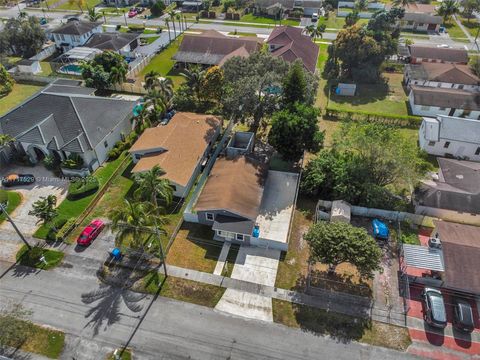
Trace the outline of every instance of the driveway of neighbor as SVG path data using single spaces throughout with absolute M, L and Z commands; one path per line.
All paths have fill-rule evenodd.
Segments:
M 33 216 L 27 214 L 32 208 L 32 204 L 43 196 L 54 195 L 57 197 L 57 206 L 66 198 L 69 181 L 65 179 L 58 178 L 50 171 L 43 166 L 39 165 L 32 167 L 26 166 L 12 165 L 0 170 L 0 176 L 4 177 L 12 173 L 31 174 L 35 176 L 36 180 L 34 184 L 18 186 L 3 189 L 19 192 L 22 196 L 22 200 L 19 206 L 10 215 L 21 232 L 28 236 L 33 234 L 39 226 L 36 223 L 37 219 Z M 10 223 L 5 220 L 0 226 L 0 230 L 9 230 L 14 231 Z

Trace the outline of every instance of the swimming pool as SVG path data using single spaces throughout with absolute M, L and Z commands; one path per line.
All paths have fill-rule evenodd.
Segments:
M 70 64 L 62 66 L 59 70 L 59 72 L 68 74 L 77 75 L 81 76 L 81 67 L 77 64 Z

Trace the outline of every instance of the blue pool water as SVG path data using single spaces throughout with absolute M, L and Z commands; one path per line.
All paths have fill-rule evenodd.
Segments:
M 77 75 L 81 75 L 81 68 L 79 65 L 75 64 L 67 64 L 69 65 L 65 65 L 60 68 L 60 72 L 69 73 L 73 73 Z

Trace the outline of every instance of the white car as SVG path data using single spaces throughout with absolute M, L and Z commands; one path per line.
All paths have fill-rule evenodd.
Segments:
M 311 18 L 312 22 L 316 22 L 317 21 L 319 17 L 318 18 L 318 13 L 313 13 Z

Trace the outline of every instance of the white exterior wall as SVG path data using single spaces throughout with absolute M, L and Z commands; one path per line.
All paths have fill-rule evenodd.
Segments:
M 450 115 L 451 108 L 443 108 L 432 106 L 424 106 L 419 104 L 415 104 L 414 101 L 413 91 L 411 91 L 409 97 L 409 103 L 411 108 L 412 114 L 418 116 L 435 117 L 438 115 L 442 115 L 458 117 L 463 117 L 467 118 L 480 120 L 480 111 L 472 111 L 466 116 L 463 109 L 455 109 L 454 113 Z
M 108 152 L 112 149 L 116 142 L 122 140 L 122 135 L 127 136 L 131 131 L 130 117 L 129 116 L 120 123 L 106 136 L 97 144 L 95 148 L 96 158 L 98 159 L 99 165 L 103 164 L 107 160 Z
M 461 89 L 469 91 L 477 90 L 480 89 L 480 85 L 469 85 L 450 83 L 440 82 L 421 80 L 415 80 L 407 77 L 405 78 L 409 81 L 408 84 L 409 86 L 414 85 L 416 85 L 428 87 L 443 88 L 454 89 Z
M 435 29 L 429 30 L 428 29 L 428 23 L 418 23 L 414 22 L 410 23 L 409 21 L 403 20 L 401 22 L 400 20 L 400 25 L 401 29 L 406 30 L 425 31 L 434 31 L 438 32 L 440 27 L 439 23 L 435 25 Z
M 68 43 L 70 46 L 70 48 L 81 46 L 95 33 L 99 33 L 102 32 L 102 26 L 100 25 L 89 32 L 85 34 L 81 35 L 54 34 L 53 35 L 54 40 L 57 47 L 62 47 L 61 43 Z
M 39 62 L 37 61 L 36 61 L 31 65 L 18 65 L 18 71 L 22 73 L 35 74 L 40 73 L 42 70 Z

